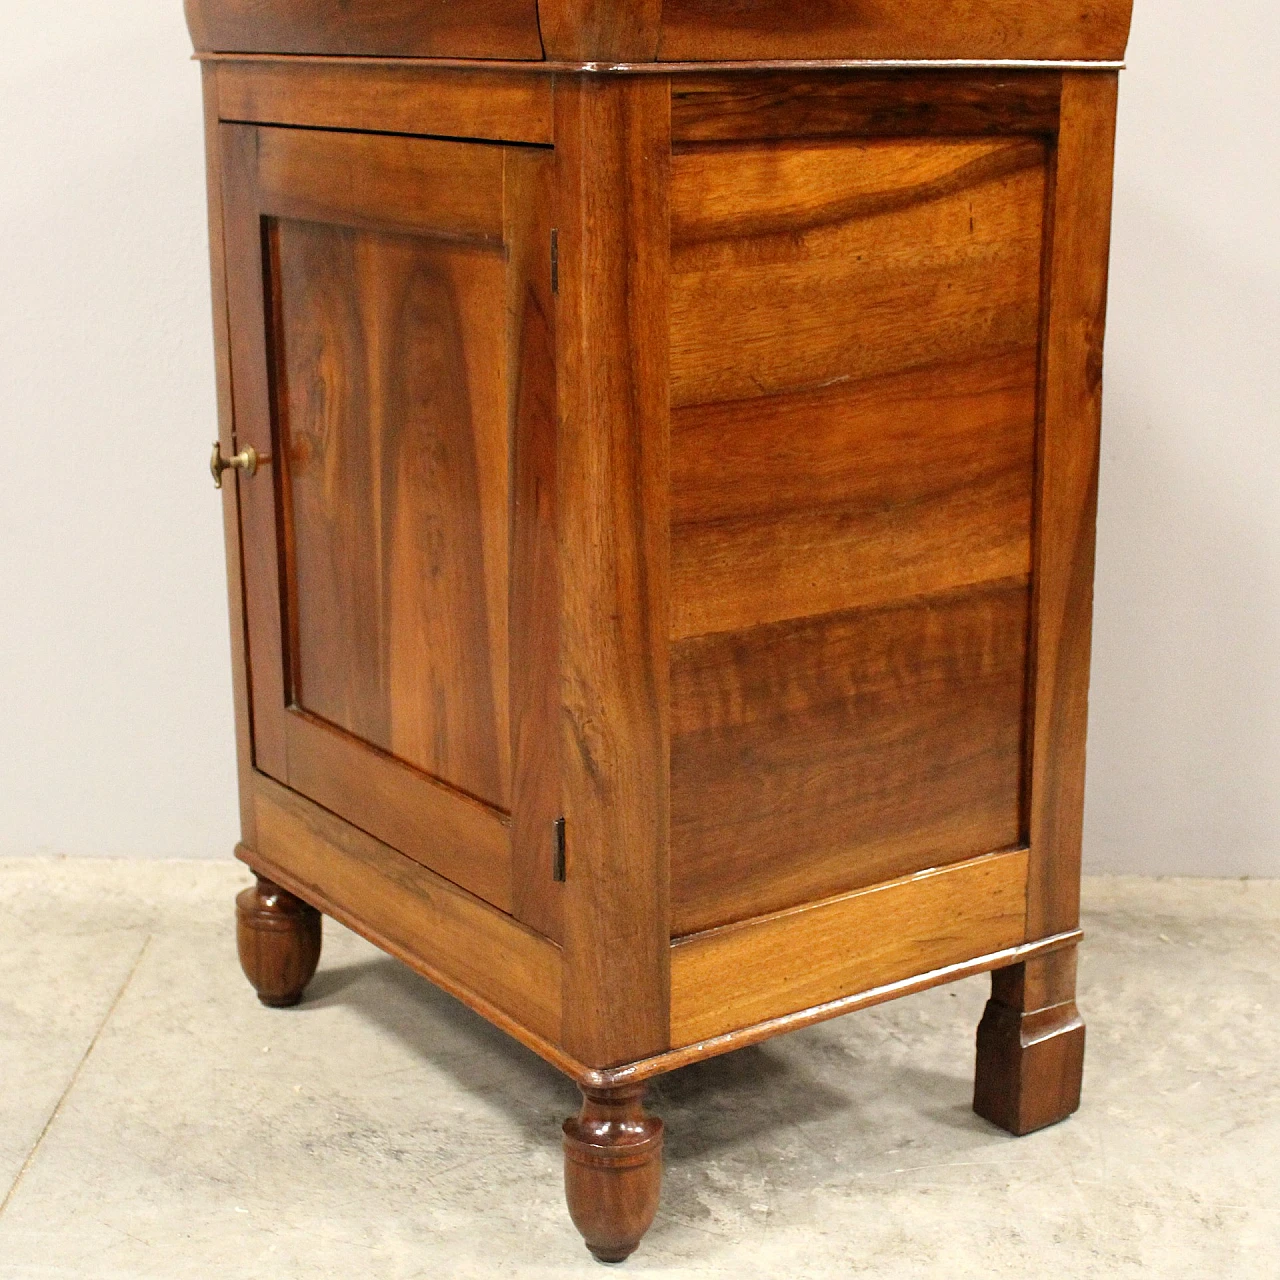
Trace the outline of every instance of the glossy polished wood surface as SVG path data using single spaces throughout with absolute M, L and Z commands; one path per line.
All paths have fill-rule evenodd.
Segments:
M 298 1004 L 316 969 L 321 954 L 322 924 L 320 913 L 316 909 L 259 874 L 255 886 L 242 890 L 236 901 L 238 951 L 243 971 L 257 992 L 260 1001 L 269 1007 L 288 1007 Z
M 440 67 L 427 60 L 411 65 L 327 60 L 243 59 L 208 64 L 216 68 L 217 106 L 223 120 L 321 128 L 487 139 L 549 146 L 553 141 L 553 79 L 545 75 L 516 76 L 485 70 Z
M 671 61 L 834 58 L 905 59 L 1118 59 L 1124 56 L 1133 0 L 968 0 L 940 5 L 936 0 L 664 0 L 658 58 Z
M 969 0 L 941 5 L 934 0 L 477 0 L 466 7 L 401 0 L 367 0 L 358 7 L 336 0 L 185 0 L 188 24 L 198 51 L 328 54 L 621 63 L 842 59 L 915 59 L 1116 60 L 1124 56 L 1133 0 Z
M 230 359 L 231 337 L 227 300 L 228 286 L 228 254 L 226 249 L 219 110 L 219 75 L 215 68 L 204 64 L 201 73 L 205 134 L 205 154 L 209 241 L 212 326 L 219 448 L 224 457 L 235 455 L 235 422 Z M 245 585 L 243 572 L 238 483 L 224 483 L 221 494 L 223 520 L 239 810 L 241 839 L 252 843 L 255 837 L 252 791 L 254 757 L 247 650 Z
M 554 944 L 464 890 L 286 788 L 258 774 L 252 787 L 258 842 L 254 850 L 241 850 L 250 864 L 265 868 L 271 877 L 360 932 L 490 1018 L 503 1016 L 552 1044 L 560 1040 L 562 965 L 560 951 Z
M 562 390 L 559 471 L 559 541 L 562 641 L 560 701 L 567 854 L 565 908 L 565 1048 L 592 1066 L 605 1067 L 666 1049 L 669 1038 L 669 658 L 666 620 L 669 603 L 669 206 L 669 87 L 662 78 L 580 78 L 557 88 L 559 251 L 558 365 Z
M 1041 139 L 961 140 L 952 138 L 682 145 L 673 165 L 672 478 L 672 932 L 680 935 L 1020 842 L 1046 154 Z
M 261 769 L 480 896 L 558 936 L 557 894 L 540 886 L 515 888 L 515 865 L 550 867 L 558 724 L 543 695 L 555 666 L 556 581 L 545 562 L 555 534 L 541 500 L 554 476 L 554 345 L 548 327 L 550 158 L 547 152 L 358 133 L 224 124 L 222 134 L 238 433 L 266 462 L 240 494 L 247 537 L 246 584 L 256 762 Z
M 672 815 L 673 928 L 676 936 L 1019 843 L 1020 827 L 1027 602 L 1026 582 L 1016 581 L 913 602 L 686 642 L 676 647 L 673 688 Z
M 716 142 L 835 137 L 958 137 L 1051 135 L 1058 126 L 1061 77 L 1055 72 L 952 70 L 881 71 L 826 70 L 820 75 L 758 70 L 749 76 L 729 73 L 682 74 L 672 80 L 672 134 L 676 142 Z
M 601 1262 L 619 1263 L 631 1255 L 655 1218 L 660 1196 L 662 1173 L 663 1122 L 643 1109 L 644 1084 L 608 1090 L 584 1088 L 581 1113 L 564 1121 L 565 1188 L 570 1214 L 592 1254 Z
M 291 567 L 291 702 L 423 771 L 503 810 L 511 807 L 506 628 L 508 461 L 506 398 L 504 334 L 491 320 L 504 311 L 506 266 L 498 254 L 408 236 L 278 218 L 268 232 L 269 270 L 273 278 L 277 412 Z
M 978 1114 L 1018 1137 L 1060 1121 L 1076 1111 L 1080 1104 L 1086 1030 L 1075 1003 L 1077 952 L 1073 947 L 997 971 L 992 974 L 992 993 L 977 1032 L 977 1057 L 973 1108 Z
M 1114 73 L 1064 76 L 1061 131 L 1057 152 L 1042 391 L 1043 423 L 1040 451 L 1036 585 L 1034 736 L 1031 744 L 1029 929 L 1038 935 L 1078 924 L 1098 477 L 1101 458 L 1101 405 L 1115 127 L 1118 80 Z
M 345 0 L 184 0 L 188 24 L 196 50 L 274 53 L 518 59 L 541 59 L 542 47 L 538 32 L 537 0 L 471 0 L 467 5 L 425 4 L 420 0 L 362 0 L 357 6 Z
M 1010 851 L 874 886 L 851 894 L 685 938 L 672 949 L 672 1044 L 689 1044 L 903 979 L 913 973 L 939 969 L 985 952 L 993 952 L 1022 943 L 1025 933 L 1026 851 Z

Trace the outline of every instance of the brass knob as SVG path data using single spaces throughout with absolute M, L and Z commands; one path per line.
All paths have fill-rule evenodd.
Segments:
M 250 446 L 229 458 L 224 458 L 221 454 L 219 445 L 216 441 L 213 446 L 210 462 L 210 467 L 215 489 L 222 489 L 222 473 L 229 468 L 237 468 L 245 472 L 246 476 L 254 476 L 259 464 L 259 456 L 254 448 Z

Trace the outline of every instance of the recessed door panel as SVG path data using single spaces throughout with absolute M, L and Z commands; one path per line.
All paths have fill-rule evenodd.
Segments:
M 501 249 L 452 245 L 415 236 L 279 219 L 269 224 L 269 276 L 273 284 L 277 430 L 281 446 L 287 552 L 292 560 L 288 609 L 291 702 L 433 776 L 504 811 L 510 807 L 507 629 L 508 450 L 504 331 L 505 262 Z

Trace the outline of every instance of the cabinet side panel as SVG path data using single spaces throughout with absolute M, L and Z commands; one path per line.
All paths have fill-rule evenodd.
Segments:
M 1036 555 L 1034 718 L 1030 804 L 1030 862 L 1027 935 L 1032 938 L 1074 927 L 1078 920 L 1102 384 L 1117 79 L 1112 73 L 1065 75 L 1054 190 Z
M 718 924 L 1018 843 L 1027 620 L 1026 580 L 1015 579 L 904 602 L 681 642 L 673 647 L 673 890 L 677 935 Z
M 668 558 L 669 500 L 668 245 L 669 86 L 663 77 L 603 78 L 585 76 L 556 81 L 560 294 L 556 332 L 561 395 L 559 476 L 564 788 L 567 848 L 565 911 L 565 1048 L 587 1066 L 607 1066 L 650 1055 L 667 1047 L 669 987 L 668 798 Z
M 1031 536 L 1047 141 L 1039 137 L 928 137 L 686 144 L 676 149 L 673 174 L 672 441 L 672 924 L 677 936 L 1021 843 Z

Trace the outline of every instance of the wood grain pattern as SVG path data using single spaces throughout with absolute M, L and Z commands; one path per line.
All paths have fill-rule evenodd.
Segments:
M 450 787 L 316 717 L 292 708 L 283 718 L 288 755 L 288 784 L 387 844 L 505 911 L 514 910 L 511 819 L 507 814 Z
M 551 0 L 538 0 L 538 14 L 543 44 L 547 58 L 575 61 L 651 61 L 656 57 L 664 0 Z
M 559 482 L 562 622 L 563 780 L 568 850 L 565 914 L 565 1047 L 589 1066 L 604 1067 L 665 1049 L 668 1026 L 668 543 L 669 518 L 668 221 L 669 87 L 662 79 L 582 79 L 556 87 L 560 243 L 560 300 L 557 335 L 561 392 Z
M 242 564 L 248 651 L 240 655 L 244 859 L 279 892 L 354 927 L 577 1079 L 587 1100 L 566 1129 L 566 1186 L 573 1215 L 596 1256 L 615 1261 L 634 1248 L 657 1207 L 661 1125 L 639 1107 L 642 1082 L 672 1068 L 972 972 L 1000 969 L 978 1039 L 977 1110 L 1019 1133 L 1075 1106 L 1083 1041 L 1073 979 L 1109 174 L 1115 76 L 1057 69 L 713 66 L 714 57 L 1107 58 L 1123 45 L 1129 0 L 850 0 L 540 0 L 483 0 L 464 14 L 392 0 L 189 0 L 196 35 L 297 50 L 334 43 L 304 60 L 235 52 L 206 74 L 214 226 L 223 228 L 222 446 L 254 446 L 263 464 L 225 499 L 232 580 Z M 241 934 L 272 998 L 294 998 L 310 961 L 303 934 L 256 893 L 246 896 Z M 414 55 L 525 41 L 532 12 L 556 61 L 416 64 Z M 568 879 L 555 883 L 556 819 L 564 815 Z M 668 50 L 707 68 L 654 64 Z
M 643 1110 L 644 1085 L 632 1085 L 612 1090 L 584 1088 L 581 1112 L 563 1122 L 563 1139 L 566 1197 L 571 1216 L 592 1255 L 603 1263 L 618 1263 L 630 1256 L 653 1221 L 658 1207 L 662 1176 L 663 1121 Z
M 518 798 L 521 867 L 545 865 L 557 792 L 550 709 L 556 663 L 544 619 L 559 607 L 545 567 L 554 533 L 545 503 L 529 500 L 553 484 L 554 381 L 549 296 L 550 155 L 457 143 L 224 124 L 230 284 L 239 436 L 267 461 L 242 494 L 256 758 L 262 769 L 504 910 L 515 909 L 511 808 Z M 522 650 L 516 692 L 529 725 L 513 724 L 509 625 L 514 583 Z M 518 908 L 554 933 L 556 893 L 532 885 Z M 526 207 L 507 210 L 507 181 Z M 448 177 L 465 179 L 467 190 L 451 198 Z M 519 681 L 540 682 L 541 699 Z M 508 562 L 514 535 L 518 573 Z
M 501 247 L 504 224 L 502 190 L 503 153 L 501 148 L 428 139 L 301 129 L 261 127 L 257 132 L 256 178 L 260 212 L 284 218 L 358 227 L 380 232 L 398 230 Z
M 367 0 L 358 7 L 336 0 L 185 0 L 188 28 L 198 51 L 473 59 L 539 60 L 545 58 L 572 63 L 722 62 L 833 59 L 1120 60 L 1127 42 L 1133 0 L 959 0 L 942 10 L 925 0 L 635 0 L 478 0 L 466 6 L 423 5 L 412 0 Z
M 671 1044 L 691 1044 L 731 1030 L 1015 944 L 1023 940 L 1027 860 L 1025 849 L 984 856 L 955 866 L 891 882 L 845 896 L 687 938 L 672 948 Z
M 1128 35 L 1133 0 L 959 0 L 942 7 L 930 0 L 664 0 L 658 58 L 670 61 L 849 58 L 936 59 L 1122 59 Z
M 508 149 L 505 159 L 504 196 L 508 257 L 506 315 L 509 414 L 512 427 L 511 536 L 509 603 L 512 788 L 513 910 L 517 918 L 558 941 L 562 936 L 563 885 L 555 880 L 556 840 L 554 822 L 563 813 L 560 778 L 560 595 L 557 552 L 557 391 L 555 357 L 555 314 L 549 251 L 555 180 L 555 157 L 543 151 Z
M 672 671 L 672 911 L 677 935 L 1022 843 L 1027 657 L 1046 150 L 1041 138 L 697 145 L 677 151 L 673 168 Z
M 307 899 L 385 947 L 392 947 L 417 970 L 488 1017 L 492 1006 L 538 1037 L 557 1043 L 560 1031 L 561 956 L 558 947 L 406 857 L 259 774 L 253 784 L 260 848 L 245 853 L 250 863 L 274 879 L 273 870 Z
M 256 194 L 257 135 L 253 127 L 220 125 L 217 130 L 221 171 L 231 383 L 237 447 L 253 447 L 264 462 L 252 479 L 237 473 L 249 693 L 252 722 L 252 756 L 255 767 L 281 780 L 289 777 L 286 741 L 284 655 L 277 530 L 276 474 L 265 318 L 266 314 L 261 217 Z
M 652 1057 L 604 1070 L 581 1069 L 564 1059 L 557 1063 L 585 1087 L 611 1088 L 628 1083 L 644 1081 L 785 1034 L 913 994 L 1032 959 L 1081 942 L 1079 929 L 1027 943 L 1022 943 L 931 970 L 913 971 L 906 977 L 839 998 L 741 1026 L 717 1036 L 708 1037 Z
M 263 876 L 258 876 L 256 884 L 238 894 L 236 899 L 237 947 L 242 969 L 264 1005 L 274 1008 L 290 1007 L 298 1004 L 318 965 L 322 942 L 322 921 L 318 911 Z
M 552 140 L 552 84 L 549 76 L 415 66 L 314 61 L 300 62 L 246 60 L 212 63 L 218 70 L 218 112 L 225 121 L 483 139 L 549 145 Z
M 1061 1121 L 1078 1109 L 1080 1103 L 1086 1030 L 1075 1003 L 1077 948 L 1071 947 L 995 971 L 992 975 L 992 993 L 977 1032 L 977 1055 L 973 1106 L 976 1113 L 1018 1137 Z
M 197 51 L 328 54 L 515 59 L 541 59 L 542 47 L 538 32 L 537 0 L 472 0 L 466 5 L 424 4 L 419 0 L 363 0 L 356 6 L 344 0 L 184 0 L 188 28 Z
M 1020 843 L 1028 597 L 1026 577 L 918 600 L 684 641 L 672 647 L 672 924 L 677 936 Z
M 672 398 L 676 407 L 821 388 L 886 373 L 1036 346 L 1046 151 L 1038 139 L 958 140 L 930 139 L 698 148 L 676 154 L 673 167 Z
M 678 409 L 672 421 L 672 636 L 677 639 L 855 608 L 992 580 L 1026 576 L 1029 571 L 1037 360 L 1034 345 L 987 358 L 862 379 L 819 390 Z
M 274 287 L 276 422 L 280 445 L 290 586 L 291 695 L 294 703 L 496 808 L 510 809 L 507 621 L 509 466 L 505 333 L 506 265 L 501 255 L 414 237 L 276 219 L 269 230 L 269 271 Z
M 1061 82 L 1057 73 L 944 70 L 900 72 L 764 72 L 751 75 L 703 73 L 672 78 L 672 131 L 674 142 L 714 142 L 835 137 L 913 137 L 1051 134 L 1057 130 Z
M 1030 815 L 1029 937 L 1070 928 L 1078 921 L 1097 493 L 1100 441 L 1102 378 L 1117 82 L 1115 74 L 1064 76 L 1062 126 L 1057 151 L 1043 396 L 1044 409 L 1036 541 L 1034 651 L 1035 672 Z

